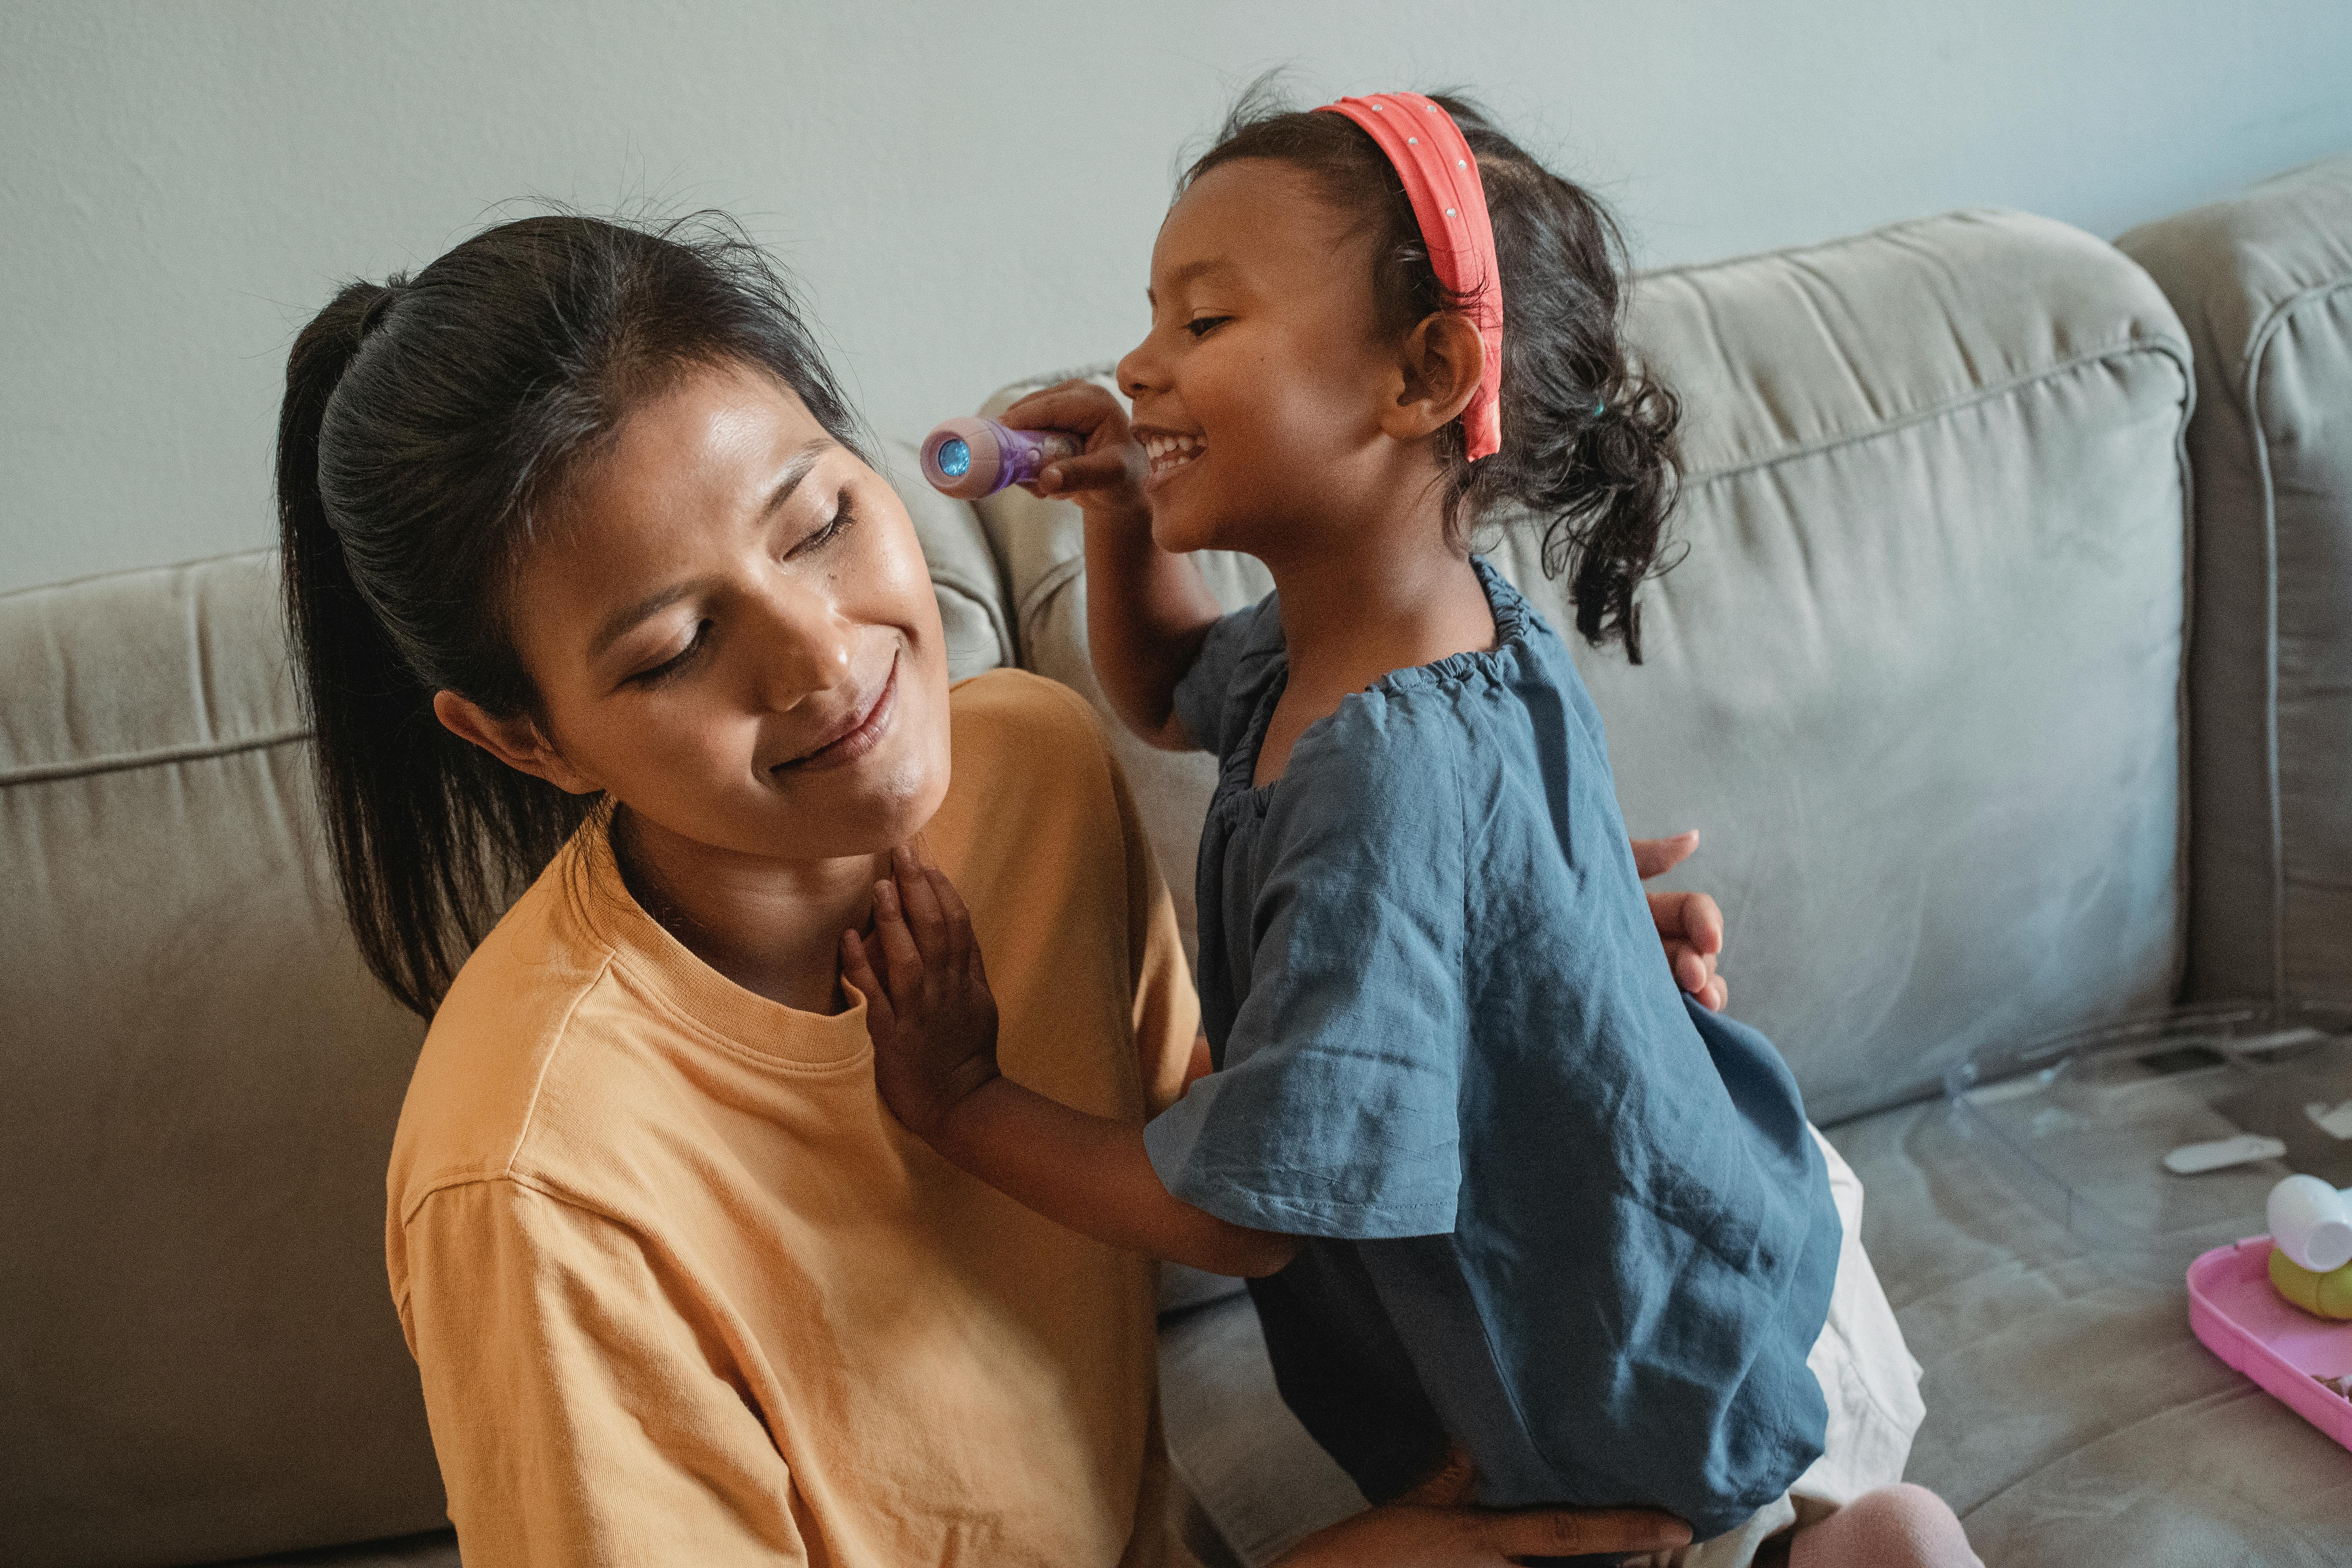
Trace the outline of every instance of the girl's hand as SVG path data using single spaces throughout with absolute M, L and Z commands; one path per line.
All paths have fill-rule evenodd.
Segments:
M 948 879 L 908 846 L 892 851 L 892 876 L 875 884 L 873 936 L 846 931 L 842 940 L 842 976 L 866 996 L 878 1092 L 894 1115 L 925 1142 L 936 1142 L 950 1112 L 971 1094 L 999 1077 L 996 1051 L 998 1014 L 966 908 Z
M 1096 383 L 1074 379 L 1024 397 L 998 416 L 1007 426 L 1021 429 L 1063 431 L 1085 437 L 1087 446 L 1081 455 L 1048 465 L 1027 488 L 1039 496 L 1058 496 L 1076 500 L 1090 517 L 1149 525 L 1149 509 L 1140 486 L 1148 468 L 1141 447 L 1131 437 L 1128 416 L 1117 396 Z
M 1647 898 L 1654 921 L 1678 985 L 1708 1009 L 1721 1011 L 1727 1002 L 1727 983 L 1717 971 L 1725 939 L 1724 920 L 1716 900 L 1703 892 L 1648 892 Z M 1687 858 L 1696 847 L 1699 835 L 1695 829 L 1669 838 L 1631 840 L 1638 875 L 1645 880 L 1663 874 Z
M 1370 1509 L 1305 1539 L 1276 1562 L 1276 1568 L 1362 1568 L 1383 1564 L 1414 1568 L 1500 1568 L 1518 1561 L 1592 1554 L 1668 1552 L 1690 1541 L 1689 1528 L 1667 1514 L 1638 1509 L 1539 1508 L 1505 1510 L 1480 1508 L 1467 1503 L 1474 1478 L 1468 1459 L 1457 1452 L 1444 1468 L 1395 1501 Z

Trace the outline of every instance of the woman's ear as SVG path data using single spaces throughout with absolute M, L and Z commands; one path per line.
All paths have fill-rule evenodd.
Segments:
M 444 689 L 435 693 L 433 703 L 436 717 L 449 731 L 482 749 L 508 765 L 575 795 L 595 793 L 601 786 L 572 767 L 543 737 L 537 724 L 526 715 L 496 719 L 476 702 Z
M 1402 382 L 1393 407 L 1384 413 L 1381 423 L 1386 433 L 1402 440 L 1430 436 L 1461 416 L 1478 388 L 1486 368 L 1486 343 L 1467 314 L 1447 310 L 1430 315 L 1413 328 L 1402 343 Z

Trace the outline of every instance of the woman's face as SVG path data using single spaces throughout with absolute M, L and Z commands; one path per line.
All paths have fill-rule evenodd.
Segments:
M 699 370 L 626 419 L 609 450 L 580 474 L 512 583 L 511 615 L 519 653 L 540 694 L 551 779 L 571 790 L 603 789 L 651 826 L 724 852 L 794 861 L 869 855 L 907 840 L 934 815 L 950 780 L 945 636 L 912 524 L 888 484 L 823 429 L 794 394 L 759 371 L 729 366 Z

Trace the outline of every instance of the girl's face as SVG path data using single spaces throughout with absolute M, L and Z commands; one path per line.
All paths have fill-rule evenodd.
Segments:
M 1297 537 L 1304 520 L 1349 516 L 1352 498 L 1394 480 L 1395 447 L 1383 438 L 1382 415 L 1407 391 L 1396 346 L 1379 331 L 1369 234 L 1354 229 L 1307 172 L 1276 161 L 1244 158 L 1212 169 L 1191 185 L 1165 219 L 1151 258 L 1150 334 L 1118 365 L 1118 383 L 1133 400 L 1133 431 L 1151 458 L 1147 486 L 1156 542 L 1165 550 L 1239 549 L 1260 554 Z
M 652 826 L 724 852 L 797 861 L 872 854 L 906 840 L 933 816 L 949 784 L 947 675 L 942 628 L 912 523 L 887 483 L 825 432 L 793 393 L 759 372 L 733 366 L 701 370 L 625 420 L 612 447 L 576 479 L 553 524 L 521 563 L 509 600 L 518 649 L 543 702 L 543 773 L 567 789 L 603 789 Z

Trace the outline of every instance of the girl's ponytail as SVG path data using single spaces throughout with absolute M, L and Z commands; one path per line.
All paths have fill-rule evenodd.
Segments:
M 1624 244 L 1612 217 L 1587 191 L 1547 170 L 1492 127 L 1468 103 L 1440 98 L 1476 153 L 1495 227 L 1507 319 L 1502 387 L 1503 448 L 1477 465 L 1457 464 L 1452 469 L 1460 506 L 1474 518 L 1506 501 L 1526 509 L 1544 528 L 1542 563 L 1548 576 L 1568 573 L 1579 633 L 1596 645 L 1621 638 L 1632 663 L 1641 662 L 1638 587 L 1657 567 L 1664 530 L 1676 496 L 1675 446 L 1681 405 L 1671 388 L 1631 364 L 1622 342 Z
M 650 229 L 560 214 L 507 223 L 471 238 L 408 279 L 347 285 L 295 340 L 278 430 L 277 480 L 288 625 L 314 738 L 320 799 L 348 920 L 367 964 L 403 1005 L 429 1016 L 476 941 L 600 804 L 509 768 L 441 726 L 432 706 L 441 689 L 467 698 L 495 718 L 541 718 L 538 696 L 509 633 L 509 584 L 542 501 L 639 406 L 694 366 L 734 362 L 769 374 L 794 392 L 831 435 L 854 447 L 853 421 L 782 279 L 741 233 L 705 216 Z

